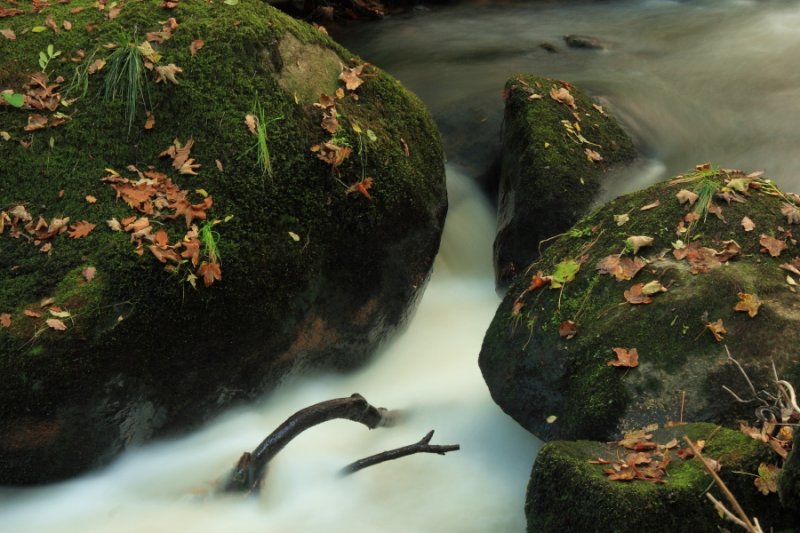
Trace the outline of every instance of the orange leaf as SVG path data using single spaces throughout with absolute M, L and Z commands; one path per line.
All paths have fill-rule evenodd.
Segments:
M 648 304 L 652 302 L 652 298 L 642 292 L 644 286 L 641 282 L 633 285 L 630 289 L 624 291 L 624 297 L 627 302 L 634 305 L 639 304 Z
M 575 322 L 571 320 L 565 320 L 559 327 L 559 336 L 568 340 L 573 338 L 577 333 L 577 328 Z
M 363 196 L 367 198 L 368 200 L 372 200 L 368 190 L 372 188 L 373 180 L 371 177 L 368 177 L 363 180 L 356 183 L 350 186 L 346 191 L 347 194 L 355 193 L 359 193 Z
M 606 362 L 608 366 L 613 366 L 633 368 L 638 366 L 638 359 L 639 355 L 636 348 L 632 348 L 629 350 L 625 348 L 616 347 L 611 349 L 615 352 L 617 359 Z
M 214 282 L 222 279 L 220 264 L 214 262 L 210 263 L 204 261 L 197 269 L 197 273 L 203 277 L 204 285 L 209 288 Z
M 5 328 L 9 328 L 11 324 L 12 320 L 12 316 L 8 313 L 4 313 L 0 314 L 0 326 L 4 327 Z
M 96 268 L 93 266 L 89 266 L 85 268 L 81 272 L 86 281 L 91 281 L 95 278 L 96 272 Z
M 68 234 L 68 236 L 75 239 L 82 238 L 86 236 L 95 228 L 95 224 L 93 224 L 85 220 L 78 222 L 70 227 L 73 229 Z
M 198 51 L 203 47 L 205 43 L 202 39 L 195 39 L 190 45 L 190 52 L 192 56 L 195 56 Z
M 23 312 L 24 315 L 33 318 L 40 318 L 43 314 L 39 311 L 31 309 L 25 309 Z
M 786 248 L 786 243 L 783 241 L 767 235 L 763 233 L 760 238 L 759 244 L 763 247 L 761 251 L 769 253 L 772 257 L 776 257 L 780 256 L 781 252 Z
M 154 128 L 156 122 L 155 117 L 153 113 L 147 110 L 146 115 L 146 120 L 144 125 L 144 129 L 146 130 L 150 130 Z
M 737 294 L 740 299 L 737 303 L 734 308 L 735 311 L 747 312 L 750 317 L 754 317 L 758 314 L 758 310 L 762 303 L 756 295 L 741 292 Z
M 46 319 L 46 324 L 51 328 L 58 331 L 66 331 L 67 327 L 62 320 L 56 318 Z
M 356 90 L 364 81 L 361 77 L 363 68 L 369 64 L 365 63 L 352 68 L 344 67 L 339 77 L 339 79 L 345 82 L 347 90 L 352 91 Z
M 710 322 L 706 323 L 706 328 L 709 329 L 717 342 L 722 342 L 724 335 L 728 333 L 727 329 L 724 327 L 722 318 L 712 323 Z

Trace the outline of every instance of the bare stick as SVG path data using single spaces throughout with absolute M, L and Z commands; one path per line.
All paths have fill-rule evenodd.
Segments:
M 740 520 L 744 523 L 746 528 L 752 533 L 762 533 L 759 526 L 758 530 L 752 523 L 742 508 L 738 501 L 724 482 L 719 476 L 714 469 L 710 467 L 706 460 L 702 455 L 700 451 L 687 435 L 684 435 L 684 439 L 687 443 L 694 454 L 700 461 L 706 471 L 718 486 L 734 509 Z
M 725 344 L 725 349 L 729 360 L 735 363 L 739 370 L 746 380 L 755 398 L 758 398 L 758 395 L 754 386 L 751 381 L 749 377 L 741 365 L 736 359 L 732 357 L 728 348 Z
M 744 522 L 733 514 L 723 503 L 718 500 L 710 493 L 706 493 L 706 497 L 713 503 L 716 510 L 721 513 L 724 517 L 738 525 L 743 528 L 750 530 L 749 526 Z
M 387 451 L 361 459 L 350 464 L 343 468 L 340 472 L 341 476 L 352 474 L 360 470 L 380 463 L 418 453 L 435 453 L 441 455 L 451 451 L 455 451 L 460 449 L 460 445 L 430 445 L 429 443 L 434 433 L 433 429 L 418 442 L 407 446 Z
M 384 425 L 388 425 L 387 410 L 383 408 L 377 408 L 368 403 L 364 397 L 358 394 L 354 394 L 349 397 L 330 400 L 318 403 L 297 412 L 291 416 L 260 443 L 253 452 L 245 452 L 240 458 L 237 464 L 220 485 L 219 492 L 228 492 L 257 493 L 263 480 L 268 463 L 295 437 L 307 429 L 324 422 L 335 419 L 346 419 L 361 423 L 371 429 Z

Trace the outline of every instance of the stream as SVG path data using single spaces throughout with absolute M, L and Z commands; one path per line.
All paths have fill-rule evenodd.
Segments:
M 416 9 L 409 14 L 330 31 L 347 48 L 396 76 L 428 105 L 440 125 L 448 152 L 448 186 L 451 206 L 433 275 L 412 322 L 363 369 L 348 376 L 318 376 L 286 384 L 264 401 L 228 412 L 183 438 L 158 441 L 125 453 L 109 466 L 67 482 L 36 488 L 0 490 L 0 532 L 70 532 L 217 531 L 434 532 L 519 532 L 525 529 L 523 502 L 531 464 L 541 443 L 506 416 L 492 403 L 476 363 L 482 338 L 498 304 L 490 262 L 495 214 L 475 181 L 491 165 L 502 120 L 502 86 L 513 73 L 526 72 L 567 80 L 595 95 L 632 135 L 643 157 L 637 166 L 610 177 L 602 198 L 611 198 L 710 161 L 723 167 L 764 171 L 784 188 L 800 190 L 798 157 L 800 114 L 800 3 L 785 1 L 702 0 L 689 2 L 641 0 L 613 2 L 468 2 Z M 206 500 L 194 494 L 233 465 L 243 451 L 250 450 L 291 413 L 315 402 L 359 392 L 374 404 L 407 412 L 400 426 L 371 430 L 347 421 L 332 421 L 303 433 L 273 460 L 261 497 Z M 418 455 L 376 466 L 342 479 L 336 471 L 355 459 L 415 442 L 434 428 L 433 444 L 460 443 L 462 450 L 445 455 Z M 608 44 L 604 51 L 568 49 L 561 38 L 566 34 L 588 34 Z M 548 52 L 541 44 L 553 45 L 557 52 Z

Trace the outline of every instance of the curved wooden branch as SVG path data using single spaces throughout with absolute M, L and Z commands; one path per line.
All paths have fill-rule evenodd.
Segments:
M 340 472 L 341 476 L 352 474 L 364 468 L 417 453 L 435 453 L 441 455 L 451 451 L 455 451 L 460 449 L 460 445 L 431 445 L 429 443 L 434 433 L 433 429 L 418 442 L 407 446 L 387 451 L 361 459 L 350 464 L 343 468 Z
M 244 452 L 237 464 L 220 484 L 219 492 L 257 493 L 265 476 L 267 465 L 292 439 L 311 427 L 333 419 L 346 419 L 361 423 L 371 429 L 381 426 L 389 425 L 388 410 L 374 407 L 360 394 L 354 394 L 349 397 L 324 401 L 303 409 L 292 415 L 268 436 L 251 452 Z

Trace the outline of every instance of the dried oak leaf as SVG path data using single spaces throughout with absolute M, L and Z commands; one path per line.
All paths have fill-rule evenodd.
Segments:
M 350 91 L 355 91 L 364 81 L 361 77 L 363 69 L 368 65 L 368 63 L 364 63 L 352 68 L 343 66 L 342 71 L 339 76 L 339 79 L 345 82 L 346 89 Z
M 52 329 L 59 331 L 63 331 L 67 330 L 67 326 L 65 324 L 61 319 L 55 318 L 50 318 L 45 321 L 48 326 Z
M 43 129 L 47 126 L 48 117 L 39 114 L 34 113 L 28 116 L 28 124 L 24 127 L 24 131 L 30 132 L 38 130 Z
M 571 94 L 567 88 L 563 87 L 558 88 L 554 87 L 550 89 L 550 97 L 554 100 L 567 106 L 577 110 L 577 106 L 575 102 L 575 98 Z
M 786 244 L 783 240 L 777 239 L 766 234 L 762 234 L 760 238 L 759 243 L 762 247 L 762 252 L 769 253 L 772 257 L 776 257 L 780 256 L 781 252 L 786 248 Z
M 182 68 L 179 67 L 173 63 L 169 63 L 171 64 L 160 66 L 155 66 L 154 70 L 156 73 L 156 83 L 162 82 L 169 82 L 175 84 L 179 84 L 179 83 L 175 76 L 179 73 L 183 72 Z
M 7 313 L 4 313 L 0 314 L 0 326 L 4 328 L 9 328 L 11 324 L 12 320 L 12 318 L 11 314 Z
M 717 342 L 722 342 L 724 335 L 728 333 L 727 329 L 723 326 L 723 321 L 721 318 L 713 322 L 707 322 L 706 327 L 712 334 Z
M 577 328 L 575 322 L 571 320 L 566 320 L 561 323 L 558 330 L 559 336 L 568 340 L 572 339 L 577 333 Z
M 198 274 L 203 277 L 204 285 L 209 288 L 214 282 L 222 279 L 221 269 L 219 264 L 215 262 L 210 262 L 203 261 L 197 270 Z
M 68 232 L 68 236 L 75 239 L 86 237 L 95 227 L 96 225 L 84 220 L 78 222 L 71 226 L 72 231 Z
M 606 362 L 608 366 L 623 367 L 634 368 L 638 366 L 638 359 L 639 355 L 637 349 L 635 348 L 628 349 L 619 347 L 615 347 L 611 349 L 615 352 L 617 359 Z
M 630 280 L 648 263 L 639 257 L 632 258 L 618 254 L 612 254 L 600 260 L 596 267 L 601 273 L 613 275 L 617 281 Z
M 754 222 L 748 217 L 744 216 L 741 221 L 741 224 L 745 232 L 753 231 L 754 230 L 756 226 Z
M 741 299 L 737 303 L 734 308 L 735 311 L 747 312 L 750 317 L 754 317 L 758 314 L 758 310 L 762 303 L 758 297 L 752 294 L 739 292 L 737 295 Z
M 641 283 L 637 283 L 630 287 L 630 289 L 624 291 L 624 297 L 627 302 L 634 305 L 641 304 L 648 304 L 652 302 L 652 298 L 645 294 L 644 295 L 642 290 L 644 285 Z
M 691 207 L 697 200 L 700 197 L 695 193 L 686 189 L 681 189 L 676 195 L 681 205 L 687 204 Z
M 203 47 L 205 43 L 202 39 L 195 39 L 190 45 L 190 52 L 192 56 L 195 56 L 199 50 Z
M 1 35 L 7 39 L 12 41 L 16 40 L 16 35 L 14 31 L 10 29 L 0 29 L 0 35 Z
M 800 209 L 793 205 L 789 203 L 784 203 L 781 209 L 781 213 L 786 216 L 788 224 L 796 224 L 800 223 Z

